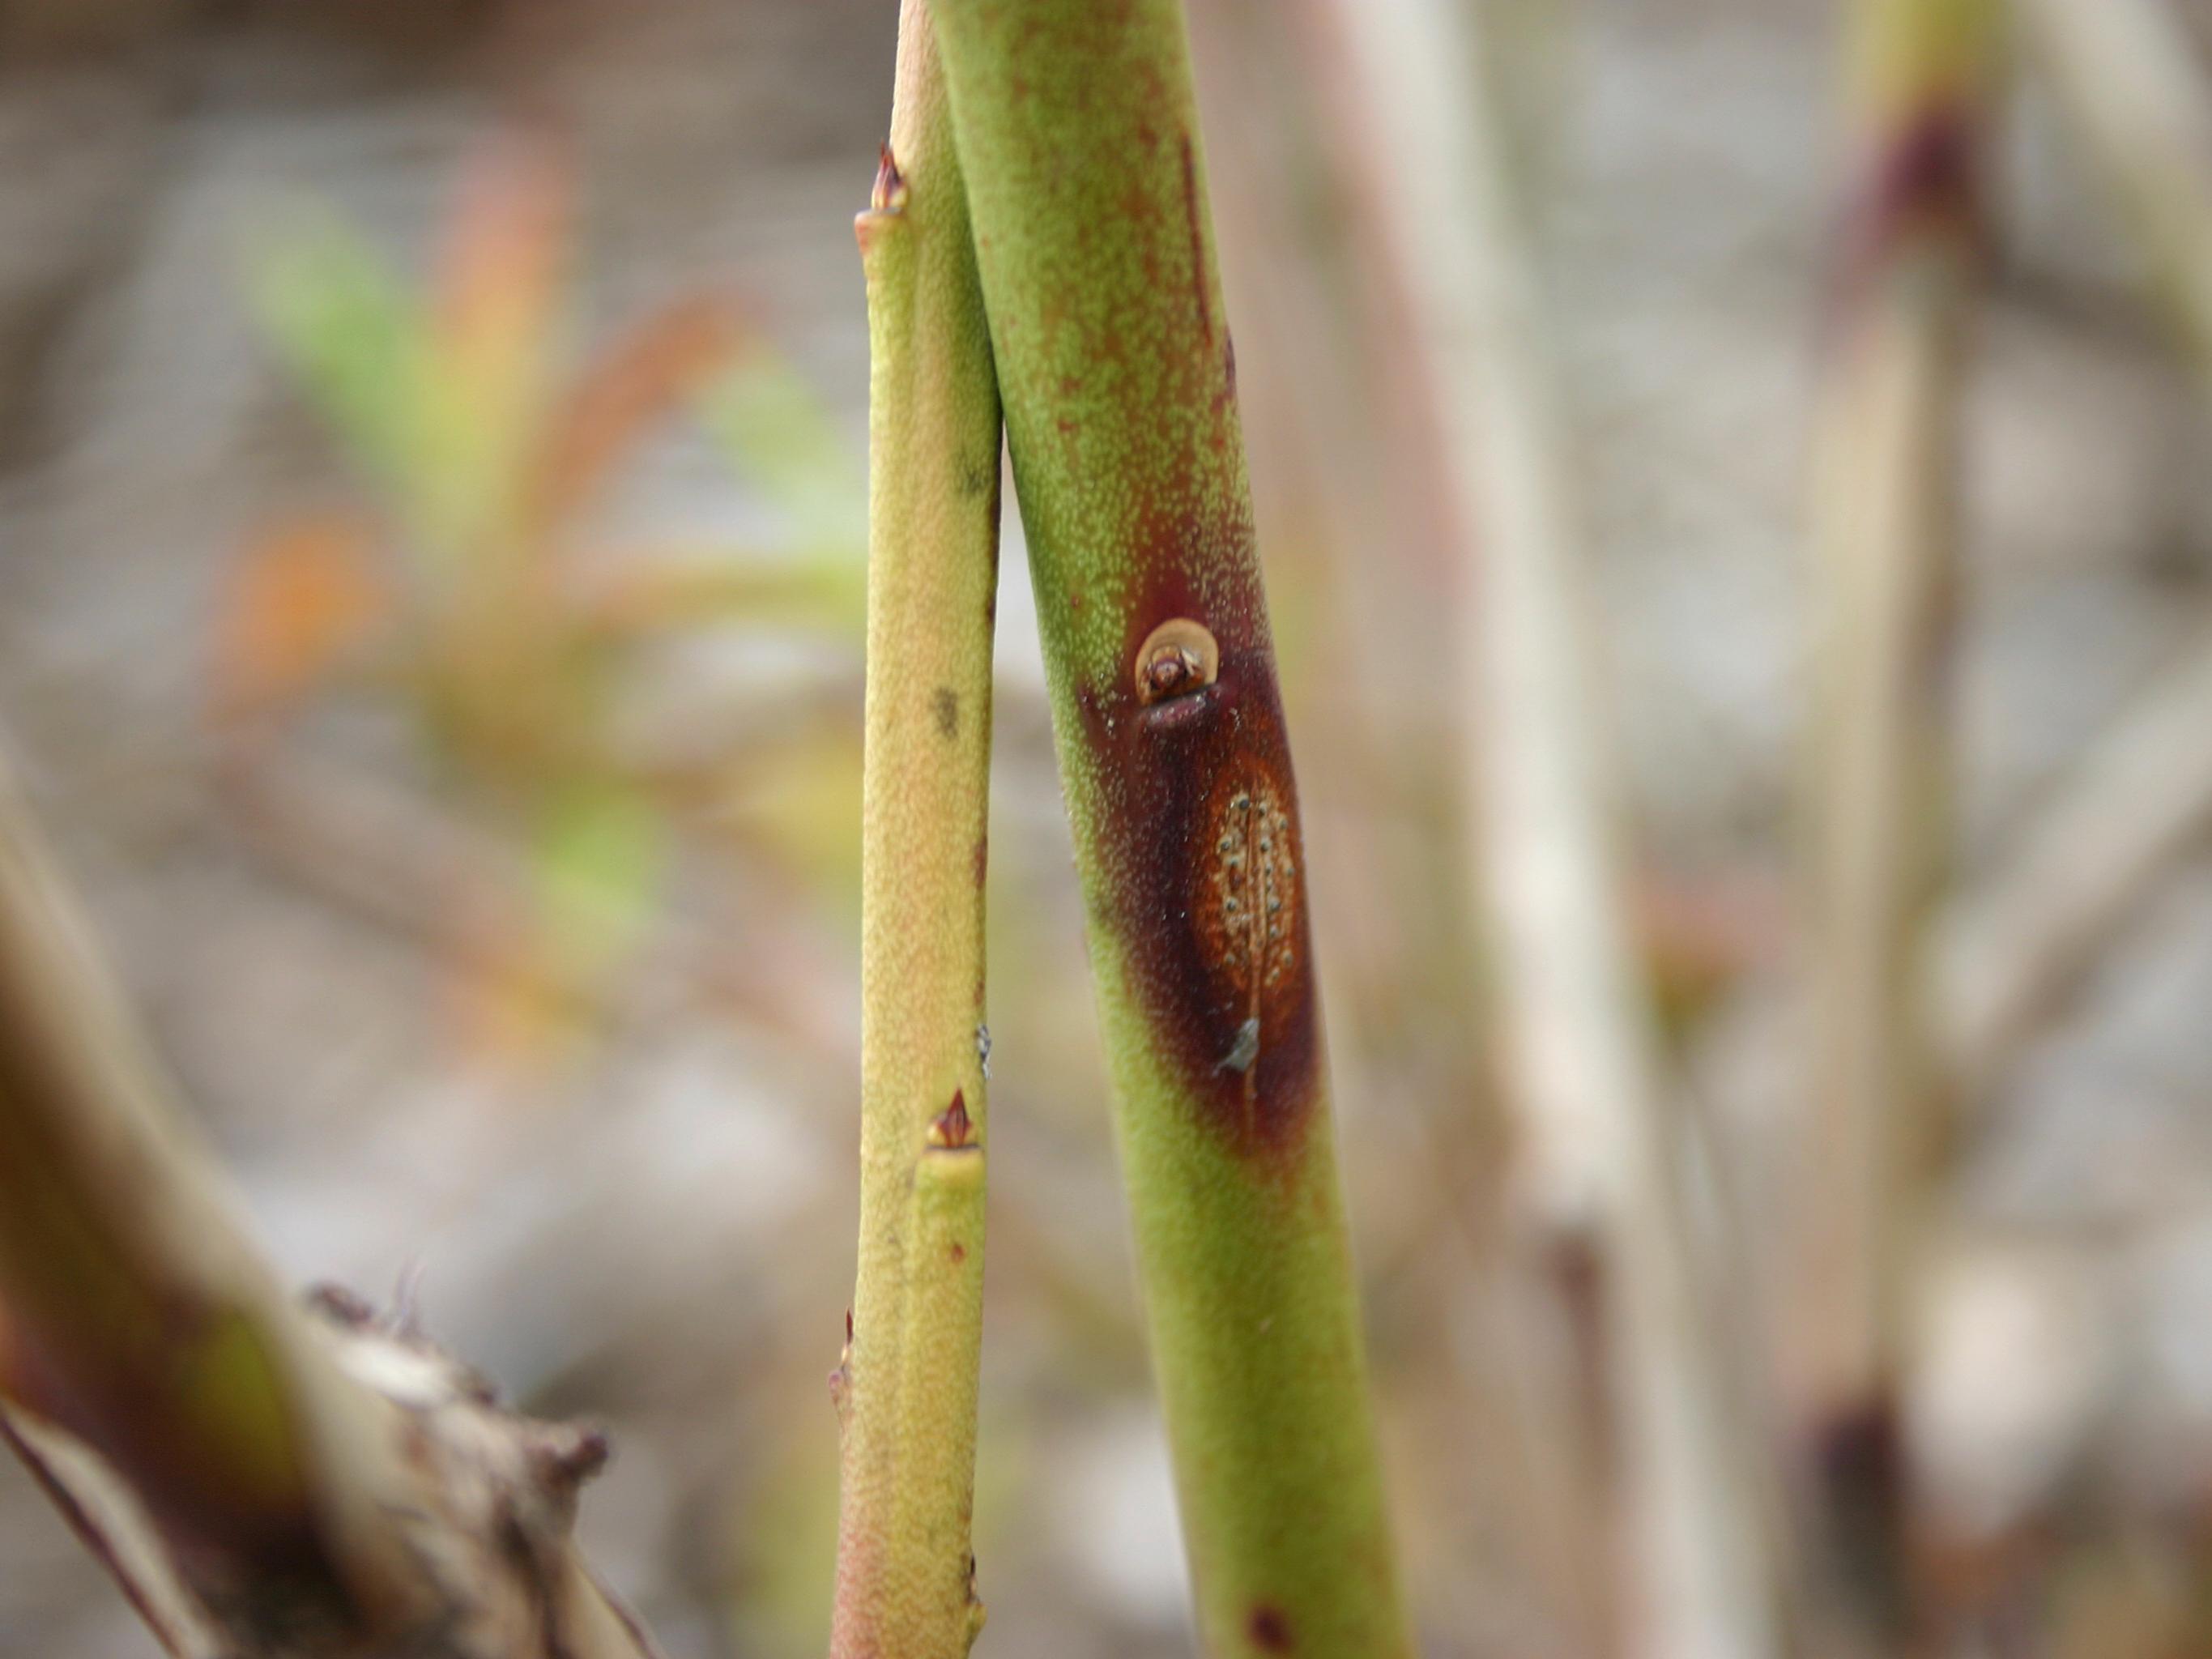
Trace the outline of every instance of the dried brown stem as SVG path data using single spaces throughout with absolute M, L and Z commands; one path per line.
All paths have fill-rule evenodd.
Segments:
M 499 1410 L 479 1380 L 406 1335 L 383 1329 L 347 1298 L 327 1298 L 319 1320 L 287 1297 L 247 1239 L 215 1164 L 182 1121 L 11 787 L 0 778 L 0 1406 L 10 1439 L 173 1650 L 199 1656 L 433 1653 L 457 1659 L 638 1659 L 650 1646 L 584 1568 L 568 1542 L 577 1487 L 605 1457 L 605 1442 L 591 1431 L 530 1422 Z

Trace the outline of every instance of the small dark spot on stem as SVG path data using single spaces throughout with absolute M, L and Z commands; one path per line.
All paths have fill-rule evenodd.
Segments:
M 955 1240 L 950 1247 L 949 1255 L 951 1261 L 955 1266 L 964 1262 L 967 1254 L 963 1244 Z
M 933 713 L 939 733 L 943 738 L 950 739 L 955 737 L 958 730 L 959 701 L 957 693 L 950 687 L 939 687 L 933 693 L 932 702 Z
M 1261 1603 L 1254 1607 L 1248 1622 L 1248 1630 L 1254 1646 L 1262 1653 L 1282 1654 L 1294 1651 L 1294 1644 L 1287 1618 L 1280 1610 L 1270 1604 Z

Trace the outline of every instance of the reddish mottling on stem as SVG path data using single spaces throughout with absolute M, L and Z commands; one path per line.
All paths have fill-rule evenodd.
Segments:
M 1255 1648 L 1265 1654 L 1285 1654 L 1293 1651 L 1295 1646 L 1287 1619 L 1279 1609 L 1269 1604 L 1262 1603 L 1254 1607 L 1248 1623 L 1249 1633 Z

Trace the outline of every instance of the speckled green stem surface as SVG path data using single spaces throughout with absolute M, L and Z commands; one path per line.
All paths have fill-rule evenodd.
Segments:
M 1212 1656 L 1297 1654 L 1321 1659 L 1383 1659 L 1409 1652 L 1387 1522 L 1323 1071 L 1297 803 L 1264 604 L 1237 404 L 1235 359 L 1215 265 L 1183 20 L 1176 0 L 934 0 L 1021 510 L 1029 540 L 1060 755 L 1082 878 L 1124 1171 L 1206 1650 Z
M 927 0 L 903 0 L 891 129 L 869 209 L 856 222 L 869 307 L 871 487 L 863 830 L 861 1218 L 852 1340 L 836 1377 L 842 1425 L 841 1516 L 831 1659 L 962 1659 L 981 1623 L 970 1551 L 981 1336 L 986 1106 L 979 1040 L 984 1010 L 984 890 L 1000 448 L 999 404 L 958 166 Z

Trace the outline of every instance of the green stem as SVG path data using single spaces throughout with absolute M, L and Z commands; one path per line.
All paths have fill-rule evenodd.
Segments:
M 1255 544 L 1230 339 L 1214 260 L 1182 17 L 1175 0 L 938 0 L 937 10 L 1036 589 L 1061 766 L 1083 883 L 1120 1145 L 1206 1649 L 1213 1655 L 1283 1653 L 1382 1659 L 1409 1650 L 1389 1535 L 1324 1079 L 1297 805 Z
M 1817 1158 L 1809 1170 L 1813 1279 L 1802 1297 L 1815 1457 L 1822 1478 L 1833 1586 L 1862 1633 L 1886 1648 L 1910 1637 L 1915 1623 L 1904 1546 L 1907 1489 L 1895 1395 L 1906 1361 L 1905 1292 L 1939 1115 L 1920 962 L 1923 924 L 1942 880 L 1951 808 L 1944 701 L 1957 563 L 1960 379 L 1983 238 L 1981 187 L 2000 9 L 1997 0 L 1860 0 L 1854 9 L 1848 111 L 1855 183 L 1845 225 L 1814 465 L 1814 531 L 1822 591 L 1813 827 Z
M 902 10 L 892 132 L 871 207 L 856 223 L 868 291 L 871 346 L 871 524 L 863 851 L 863 1092 L 861 1223 L 853 1340 L 838 1378 L 843 1429 L 843 1492 L 831 1651 L 836 1659 L 959 1659 L 982 1621 L 972 1595 L 970 1540 L 981 1328 L 985 1097 L 979 1038 L 984 1010 L 983 903 L 1000 438 L 997 392 L 945 95 L 926 0 L 907 0 Z

